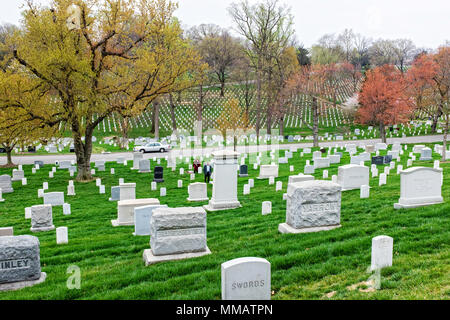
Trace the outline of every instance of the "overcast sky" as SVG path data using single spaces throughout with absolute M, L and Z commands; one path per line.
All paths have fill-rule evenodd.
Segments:
M 436 48 L 450 38 L 450 0 L 307 0 L 280 0 L 280 2 L 289 5 L 293 14 L 298 41 L 308 47 L 317 42 L 320 37 L 327 33 L 339 33 L 347 28 L 374 39 L 383 38 L 387 39 L 408 38 L 414 41 L 418 47 Z M 238 0 L 178 0 L 179 8 L 175 14 L 185 26 L 192 26 L 204 23 L 214 23 L 223 27 L 232 28 L 234 24 L 227 11 L 229 5 Z M 0 22 L 18 24 L 21 18 L 20 13 L 23 0 L 1 0 Z M 51 0 L 36 0 L 42 3 L 49 3 Z M 251 4 L 259 0 L 249 0 Z

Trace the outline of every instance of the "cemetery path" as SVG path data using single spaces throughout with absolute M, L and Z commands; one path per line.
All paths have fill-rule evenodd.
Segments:
M 53 164 L 57 161 L 68 160 L 75 160 L 75 154 L 65 155 L 52 154 L 54 155 L 24 156 L 14 156 L 12 161 L 16 164 L 29 165 L 34 163 L 34 161 L 42 161 L 46 164 Z M 159 158 L 163 158 L 169 155 L 176 156 L 182 155 L 185 156 L 198 156 L 210 153 L 220 148 L 205 147 L 207 148 L 204 148 L 177 150 L 173 150 L 169 153 L 148 153 L 144 154 L 144 159 L 150 159 L 154 157 Z M 415 136 L 403 138 L 388 138 L 386 143 L 391 144 L 398 142 L 403 144 L 426 143 L 442 142 L 443 138 L 443 135 L 430 135 L 426 136 Z M 132 160 L 133 158 L 132 152 L 120 152 L 122 153 L 98 154 L 93 154 L 91 160 L 93 163 L 97 160 L 114 161 L 119 157 L 123 157 L 127 160 Z M 366 144 L 373 144 L 381 142 L 380 139 L 367 139 L 363 140 L 329 141 L 320 141 L 320 146 L 327 147 L 338 145 L 344 145 L 349 143 Z M 239 147 L 238 145 L 237 151 L 251 153 L 275 149 L 274 145 L 271 146 L 263 145 L 261 146 L 253 146 Z M 290 149 L 291 147 L 298 148 L 312 147 L 313 143 L 296 143 L 294 144 L 282 144 L 278 145 L 279 149 Z M 6 157 L 3 155 L 0 159 L 0 165 L 6 164 Z

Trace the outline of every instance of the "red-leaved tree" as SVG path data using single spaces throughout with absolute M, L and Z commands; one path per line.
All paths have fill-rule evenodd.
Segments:
M 357 114 L 357 121 L 362 124 L 375 125 L 379 126 L 382 142 L 386 143 L 386 135 L 385 126 L 395 124 L 406 122 L 411 111 L 411 104 L 406 93 L 404 79 L 400 71 L 392 65 L 385 65 L 368 71 L 366 80 L 363 84 L 361 92 L 359 96 L 359 101 L 360 107 Z
M 436 133 L 437 124 L 442 111 L 436 106 L 436 98 L 435 81 L 432 79 L 437 75 L 438 66 L 431 55 L 426 54 L 422 54 L 415 60 L 406 75 L 407 91 L 411 98 L 414 108 L 417 113 L 421 113 L 432 120 L 432 133 Z

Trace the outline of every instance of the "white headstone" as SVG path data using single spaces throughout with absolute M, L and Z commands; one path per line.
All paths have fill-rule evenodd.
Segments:
M 214 159 L 214 169 L 213 174 L 214 182 L 213 186 L 212 197 L 208 205 L 203 207 L 208 211 L 232 209 L 233 208 L 237 208 L 241 206 L 237 196 L 237 165 L 238 167 L 237 159 L 239 155 L 237 152 L 226 150 L 212 152 Z
M 251 257 L 245 257 L 234 259 L 221 264 L 222 300 L 271 300 L 271 280 L 270 263 L 266 259 Z
M 263 202 L 262 203 L 262 215 L 266 215 L 272 213 L 272 205 L 271 201 L 265 201 Z
M 400 198 L 398 203 L 394 204 L 394 209 L 407 208 L 412 208 L 429 205 L 441 203 L 443 202 L 442 194 L 443 174 L 443 170 L 426 167 L 413 167 L 400 172 Z
M 63 206 L 63 214 L 66 215 L 70 215 L 71 213 L 71 208 L 70 204 L 66 203 L 64 203 Z
M 361 185 L 360 190 L 360 197 L 361 199 L 365 198 L 369 198 L 370 194 L 370 187 L 367 185 Z
M 58 227 L 57 229 L 56 227 L 56 232 L 57 244 L 67 244 L 68 242 L 68 228 L 66 227 Z
M 393 246 L 393 238 L 385 235 L 381 235 L 373 238 L 372 241 L 371 267 L 371 270 L 381 269 L 382 268 L 392 266 Z

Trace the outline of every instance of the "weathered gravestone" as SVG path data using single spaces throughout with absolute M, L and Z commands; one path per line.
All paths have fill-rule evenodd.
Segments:
M 341 185 L 332 182 L 320 180 L 314 180 L 288 184 L 287 195 L 286 223 L 280 224 L 278 230 L 282 233 L 300 233 L 315 232 L 325 230 L 329 230 L 340 227 L 341 193 Z
M 4 228 L 0 228 L 0 237 L 9 236 L 13 236 L 14 234 L 13 227 L 2 227 Z
M 132 200 L 136 199 L 136 183 L 121 183 L 119 184 L 120 192 L 120 200 Z
M 64 193 L 62 192 L 51 192 L 49 193 L 44 193 L 44 205 L 48 204 L 52 206 L 62 206 L 64 203 Z
M 432 160 L 432 149 L 431 149 L 427 147 L 426 147 L 421 150 L 421 155 L 419 160 Z
M 260 173 L 258 179 L 266 179 L 272 177 L 278 177 L 278 166 L 276 165 L 261 165 L 260 168 Z
M 145 265 L 166 261 L 184 259 L 203 256 L 211 253 L 207 246 L 206 237 L 206 213 L 204 209 L 200 207 L 184 207 L 180 208 L 158 208 L 153 211 L 150 224 L 151 225 L 150 248 L 144 251 L 143 256 Z
M 3 175 L 1 176 L 0 177 L 0 188 L 2 189 L 2 193 L 11 193 L 15 190 L 12 187 L 12 181 L 10 176 L 8 175 Z
M 313 165 L 305 165 L 304 168 L 304 174 L 313 174 L 315 173 L 315 169 Z
M 314 176 L 310 175 L 305 175 L 301 173 L 300 174 L 292 176 L 289 176 L 288 184 L 293 183 L 301 182 L 306 181 L 314 180 L 315 178 Z
M 16 290 L 35 285 L 36 284 L 44 282 L 46 278 L 46 273 L 41 272 L 40 257 L 40 244 L 38 238 L 30 235 L 22 235 L 20 236 L 12 236 L 0 237 L 0 291 Z
M 12 173 L 12 177 L 11 181 L 20 181 L 25 177 L 24 175 L 24 171 L 22 170 L 14 170 Z
M 140 199 L 124 200 L 118 201 L 118 218 L 115 220 L 111 220 L 111 222 L 114 227 L 121 226 L 127 226 L 134 225 L 134 209 L 138 207 L 146 206 L 151 205 L 159 205 L 160 203 L 158 199 L 152 198 L 148 198 L 144 199 Z
M 71 161 L 63 160 L 65 161 L 60 161 L 59 164 L 59 169 L 69 169 L 70 166 L 71 168 L 72 163 L 71 165 Z
M 439 168 L 438 169 L 426 167 L 414 167 L 400 171 L 400 198 L 398 203 L 394 204 L 394 208 L 397 209 L 406 208 L 406 209 L 442 203 L 443 201 L 442 193 L 443 173 L 443 169 Z
M 135 231 L 132 235 L 139 236 L 150 236 L 150 220 L 154 209 L 156 209 L 162 207 L 167 207 L 167 205 L 152 205 L 148 206 L 137 207 L 134 209 L 135 227 Z
M 271 269 L 270 262 L 263 258 L 249 257 L 244 257 L 231 260 L 226 262 L 221 265 L 221 276 L 222 300 L 271 300 Z
M 352 190 L 355 189 L 359 189 L 363 185 L 369 185 L 369 167 L 352 164 L 341 166 L 338 169 L 338 178 L 337 183 L 342 186 L 342 191 Z
M 334 155 L 329 155 L 328 157 L 330 160 L 330 164 L 336 164 L 340 163 L 341 157 L 341 155 L 337 154 L 332 154 Z
M 150 169 L 150 160 L 147 159 L 143 159 L 139 161 L 139 173 L 146 173 L 151 172 Z
M 324 157 L 324 158 L 319 157 L 314 159 L 314 169 L 322 168 L 326 168 L 330 167 L 330 159 L 328 157 Z
M 111 198 L 110 196 L 109 201 L 119 201 L 120 199 L 120 186 L 112 186 L 111 189 Z
M 143 161 L 143 154 L 139 152 L 137 153 L 133 153 L 133 163 L 132 170 L 139 170 L 139 164 L 142 159 Z
M 56 228 L 53 224 L 52 210 L 52 206 L 48 204 L 43 205 L 31 206 L 31 226 L 30 230 L 33 232 L 40 232 L 53 230 Z
M 163 173 L 163 167 L 159 166 L 156 166 L 154 169 L 154 177 L 153 182 L 155 182 L 159 183 L 164 182 Z
M 207 184 L 198 182 L 199 183 L 193 183 L 188 186 L 188 191 L 189 197 L 186 199 L 189 201 L 205 201 L 209 200 L 208 196 L 207 195 Z

